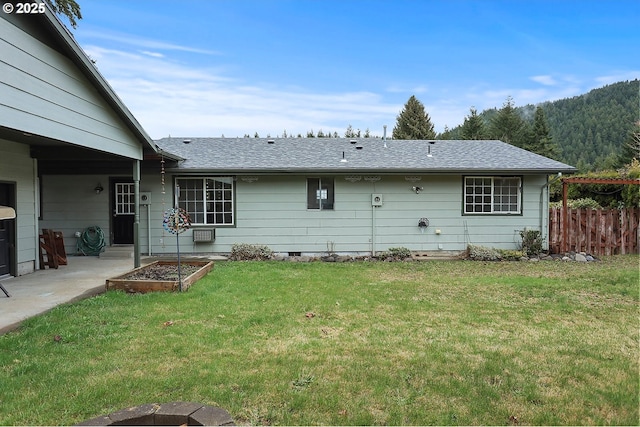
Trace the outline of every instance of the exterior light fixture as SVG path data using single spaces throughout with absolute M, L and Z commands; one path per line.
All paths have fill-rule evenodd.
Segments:
M 104 189 L 100 183 L 94 188 L 94 190 L 96 194 L 100 194 Z

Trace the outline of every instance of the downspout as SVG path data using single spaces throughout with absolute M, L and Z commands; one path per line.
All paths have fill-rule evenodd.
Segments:
M 150 201 L 147 205 L 147 222 L 148 242 L 148 255 L 151 256 L 152 254 L 152 246 L 151 225 L 151 206 Z
M 376 257 L 376 245 L 375 247 L 376 234 L 375 229 L 376 231 L 376 207 L 375 207 L 372 202 L 372 216 L 371 241 L 372 257 Z
M 140 243 L 139 238 L 140 216 L 140 171 L 140 160 L 135 159 L 133 165 L 134 196 L 134 212 L 135 210 L 133 227 L 134 247 L 134 268 L 138 268 L 141 264 L 140 259 Z
M 34 157 L 33 164 L 34 196 L 34 205 L 35 209 L 34 214 L 34 219 L 35 243 L 36 253 L 34 253 L 34 266 L 36 271 L 40 269 L 40 262 L 39 257 L 36 252 L 39 251 L 40 246 L 39 229 L 40 197 L 41 189 L 39 183 L 40 183 L 38 175 L 38 160 Z M 16 264 L 17 262 L 17 255 L 16 257 Z

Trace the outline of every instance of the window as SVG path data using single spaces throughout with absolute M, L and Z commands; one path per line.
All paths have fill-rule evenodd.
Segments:
M 189 178 L 177 178 L 176 183 L 179 187 L 178 206 L 186 210 L 190 216 L 192 224 L 197 225 L 234 225 L 234 182 L 232 177 L 191 177 Z
M 330 210 L 334 210 L 334 182 L 332 178 L 307 178 L 307 209 Z
M 464 214 L 521 214 L 521 177 L 465 177 L 464 182 Z
M 115 215 L 135 215 L 135 200 L 134 183 L 115 183 Z

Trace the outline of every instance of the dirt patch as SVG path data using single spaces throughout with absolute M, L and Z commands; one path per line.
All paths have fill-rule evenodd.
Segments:
M 132 280 L 178 280 L 178 265 L 160 264 L 154 264 L 120 277 L 123 279 Z M 203 266 L 197 265 L 185 264 L 181 263 L 180 268 L 181 277 L 184 278 L 189 276 L 199 270 Z

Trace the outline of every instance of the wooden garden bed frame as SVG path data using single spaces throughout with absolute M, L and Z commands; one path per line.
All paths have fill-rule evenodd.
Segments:
M 106 290 L 121 290 L 132 293 L 163 292 L 174 292 L 180 290 L 180 285 L 178 280 L 164 280 L 136 279 L 128 278 L 133 273 L 159 265 L 173 265 L 177 266 L 177 261 L 155 261 L 150 264 L 137 268 L 126 273 L 106 280 Z M 181 261 L 181 265 L 200 266 L 198 270 L 190 275 L 182 278 L 182 291 L 186 290 L 194 283 L 206 275 L 214 266 L 214 261 L 198 261 L 188 260 L 186 261 Z

